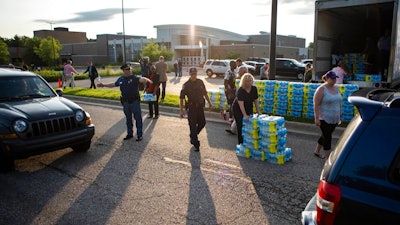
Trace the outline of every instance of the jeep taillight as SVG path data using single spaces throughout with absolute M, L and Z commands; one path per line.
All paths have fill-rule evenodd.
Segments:
M 339 187 L 335 185 L 330 184 L 323 180 L 321 180 L 319 184 L 316 204 L 317 206 L 317 224 L 320 225 L 330 225 L 334 224 L 335 217 L 338 211 L 340 201 L 341 197 L 341 191 Z

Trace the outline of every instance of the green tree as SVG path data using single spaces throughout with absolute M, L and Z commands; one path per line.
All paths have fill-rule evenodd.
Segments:
M 141 54 L 141 57 L 148 56 L 151 62 L 155 62 L 158 61 L 159 57 L 159 56 L 163 55 L 165 60 L 168 61 L 172 60 L 174 54 L 173 51 L 168 50 L 165 46 L 161 47 L 156 43 L 153 41 L 151 39 L 147 45 L 143 47 Z
M 24 47 L 24 38 L 25 38 L 27 37 L 22 37 L 15 35 L 13 39 L 8 39 L 7 42 L 8 47 Z
M 240 54 L 236 52 L 228 52 L 227 56 L 225 57 L 228 59 L 236 59 L 240 57 Z
M 40 47 L 41 39 L 37 37 L 33 37 L 35 38 L 26 38 L 24 41 L 25 50 L 24 59 L 25 64 L 30 65 L 32 64 L 37 65 L 43 65 L 44 63 L 39 56 L 35 53 L 35 49 Z
M 165 61 L 171 61 L 173 59 L 174 53 L 173 51 L 169 51 L 166 47 L 167 46 L 162 46 L 160 51 L 160 55 L 164 56 Z
M 154 62 L 158 61 L 158 58 L 160 55 L 159 45 L 153 41 L 151 39 L 148 44 L 143 47 L 141 54 L 142 57 L 148 56 L 150 60 L 150 62 Z
M 60 57 L 59 53 L 62 48 L 60 43 L 58 40 L 51 37 L 47 37 L 47 38 L 41 40 L 39 47 L 34 49 L 35 54 L 37 54 L 47 65 L 51 65 L 55 63 Z
M 10 59 L 9 60 L 10 54 L 11 53 L 9 53 L 7 44 L 5 43 L 3 39 L 0 39 L 0 64 L 8 64 Z

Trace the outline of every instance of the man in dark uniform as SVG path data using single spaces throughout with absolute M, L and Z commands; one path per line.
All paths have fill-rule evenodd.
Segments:
M 206 123 L 204 111 L 205 101 L 204 99 L 206 99 L 209 105 L 209 109 L 211 112 L 212 105 L 205 86 L 202 80 L 197 79 L 197 69 L 193 67 L 189 69 L 190 79 L 184 83 L 182 89 L 180 93 L 180 116 L 184 117 L 185 113 L 184 110 L 184 100 L 187 95 L 187 102 L 185 105 L 187 111 L 188 119 L 190 130 L 190 143 L 195 147 L 195 151 L 199 151 L 200 143 L 198 139 L 198 135 L 205 126 Z
M 123 140 L 127 140 L 133 138 L 133 126 L 132 113 L 136 122 L 137 134 L 136 141 L 140 141 L 143 139 L 141 107 L 140 104 L 139 83 L 153 83 L 151 80 L 145 77 L 139 77 L 132 75 L 130 69 L 129 65 L 125 64 L 121 68 L 123 71 L 123 76 L 121 76 L 113 83 L 104 84 L 99 82 L 98 87 L 115 87 L 119 86 L 121 91 L 121 102 L 123 106 L 123 110 L 126 117 L 127 135 Z

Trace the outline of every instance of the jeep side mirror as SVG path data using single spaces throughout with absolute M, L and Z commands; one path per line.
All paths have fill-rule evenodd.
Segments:
M 63 90 L 61 89 L 56 89 L 56 93 L 61 97 L 63 94 Z

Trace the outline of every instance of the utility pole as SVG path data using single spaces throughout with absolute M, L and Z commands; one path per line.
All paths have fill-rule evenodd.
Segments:
M 269 72 L 269 79 L 271 80 L 275 80 L 276 70 L 276 38 L 277 14 L 277 0 L 272 0 L 271 10 L 271 23 L 270 42 L 270 60 L 269 65 L 270 63 Z

